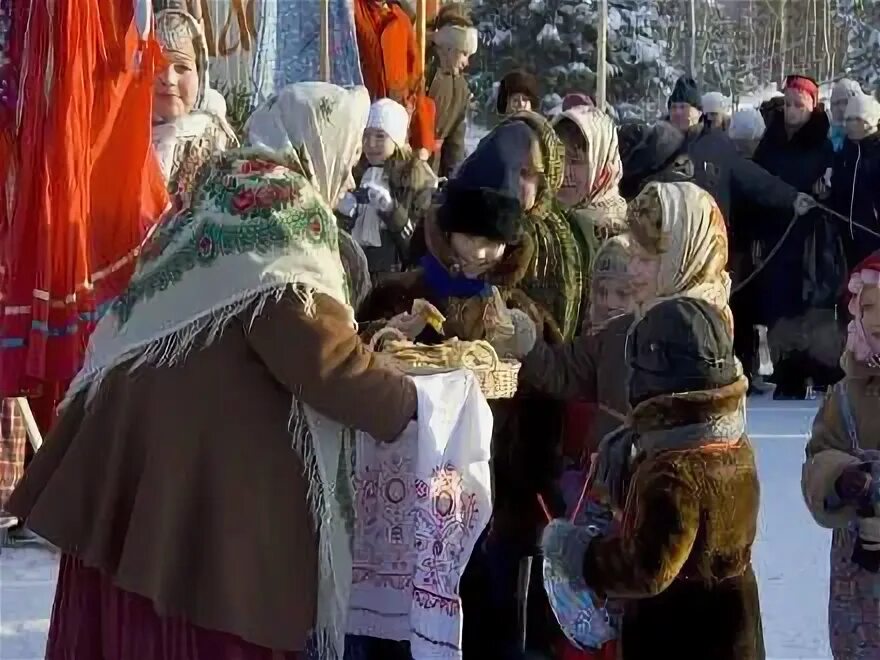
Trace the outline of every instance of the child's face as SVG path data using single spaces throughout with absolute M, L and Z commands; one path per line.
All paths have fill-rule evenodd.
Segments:
M 191 58 L 187 53 L 175 51 L 162 51 L 167 63 L 157 71 L 153 87 L 153 111 L 155 116 L 162 121 L 170 122 L 187 115 L 192 111 L 198 96 L 199 88 L 199 77 L 194 54 Z
M 498 263 L 504 254 L 506 246 L 504 243 L 481 237 L 455 232 L 451 234 L 450 243 L 463 274 L 469 278 L 477 278 L 485 273 Z
M 630 284 L 626 281 L 615 279 L 610 279 L 605 281 L 601 281 L 597 287 L 597 295 L 598 299 L 607 311 L 610 316 L 621 314 L 628 311 L 632 298 L 632 292 Z
M 875 343 L 880 344 L 880 287 L 872 286 L 863 289 L 860 299 L 861 315 L 862 326 L 865 332 Z
M 364 130 L 363 143 L 363 152 L 371 166 L 381 166 L 393 155 L 396 145 L 384 130 L 375 128 L 368 128 Z
M 658 283 L 661 260 L 659 255 L 653 254 L 646 250 L 638 243 L 633 241 L 630 247 L 632 255 L 628 267 L 628 272 L 632 289 L 631 298 L 635 303 L 646 303 L 656 298 L 658 294 Z
M 523 111 L 532 111 L 532 106 L 531 99 L 526 94 L 518 93 L 514 93 L 509 96 L 507 106 L 507 113 L 511 114 Z

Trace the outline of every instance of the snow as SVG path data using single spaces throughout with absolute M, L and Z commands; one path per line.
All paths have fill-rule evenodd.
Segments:
M 758 539 L 754 548 L 754 565 L 759 581 L 768 660 L 830 660 L 826 619 L 830 533 L 819 528 L 807 513 L 800 494 L 800 471 L 805 441 L 816 409 L 815 402 L 783 403 L 753 398 L 749 403 L 748 425 L 755 446 L 762 489 Z M 38 660 L 43 654 L 56 576 L 56 556 L 46 550 L 31 547 L 6 549 L 0 555 L 0 660 Z M 469 137 L 478 137 L 478 128 Z

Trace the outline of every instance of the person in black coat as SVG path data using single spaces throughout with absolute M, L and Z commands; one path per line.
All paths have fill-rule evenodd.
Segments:
M 861 94 L 850 98 L 846 112 L 846 139 L 841 150 L 835 155 L 831 183 L 830 206 L 853 222 L 880 233 L 880 134 L 877 127 L 880 122 L 880 104 L 873 97 Z M 848 271 L 852 270 L 868 256 L 880 248 L 880 238 L 867 232 L 854 224 L 850 224 L 844 235 L 847 257 Z
M 774 376 L 777 386 L 775 397 L 779 399 L 800 399 L 805 398 L 809 379 L 821 387 L 839 379 L 838 361 L 842 346 L 834 313 L 846 273 L 840 226 L 816 209 L 795 221 L 794 216 L 772 208 L 761 208 L 754 214 L 754 228 L 758 243 L 760 273 L 756 282 L 762 303 L 761 316 L 769 330 L 768 337 L 774 364 Z M 818 101 L 818 86 L 813 80 L 799 76 L 790 76 L 786 83 L 784 106 L 768 112 L 767 130 L 754 155 L 755 162 L 804 193 L 810 192 L 832 164 L 833 148 L 828 136 L 829 122 L 826 112 Z

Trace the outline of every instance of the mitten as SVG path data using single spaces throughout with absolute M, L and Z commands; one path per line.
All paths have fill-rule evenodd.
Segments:
M 353 218 L 357 210 L 358 204 L 357 200 L 354 194 L 348 192 L 343 195 L 337 205 L 336 211 L 346 218 Z
M 521 359 L 530 353 L 536 343 L 537 335 L 537 329 L 535 324 L 529 316 L 521 310 L 513 309 L 508 311 L 509 319 L 513 326 L 513 333 L 498 334 L 489 340 L 499 356 Z
M 367 192 L 370 204 L 374 206 L 379 212 L 386 213 L 391 211 L 393 207 L 393 200 L 389 191 L 385 188 L 371 184 L 364 185 Z

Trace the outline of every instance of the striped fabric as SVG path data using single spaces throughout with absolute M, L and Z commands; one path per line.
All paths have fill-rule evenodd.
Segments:
M 0 404 L 0 512 L 23 474 L 24 470 L 27 439 L 26 429 L 21 415 L 12 398 L 4 398 Z

